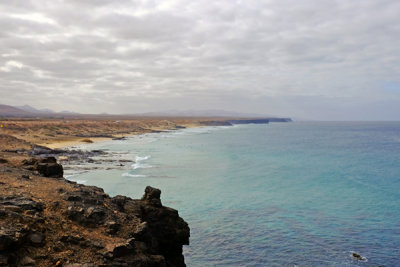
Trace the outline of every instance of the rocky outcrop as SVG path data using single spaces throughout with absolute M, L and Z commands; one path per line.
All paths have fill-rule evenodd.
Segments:
M 24 161 L 24 167 L 33 167 L 29 174 L 28 179 L 21 179 L 21 175 L 17 169 L 11 168 L 10 174 L 0 176 L 4 182 L 0 183 L 0 190 L 4 193 L 0 198 L 0 266 L 185 266 L 182 250 L 182 246 L 189 244 L 190 231 L 187 223 L 181 218 L 176 210 L 163 206 L 160 199 L 161 190 L 147 186 L 141 200 L 135 200 L 125 196 L 110 197 L 99 187 L 80 185 L 61 178 L 53 179 L 46 178 L 35 175 L 40 164 L 56 164 L 52 158 L 40 160 L 33 158 Z M 18 188 L 12 187 L 19 184 Z
M 178 215 L 178 211 L 171 208 L 164 208 L 161 203 L 160 197 L 161 191 L 157 189 L 148 186 L 146 189 L 140 205 L 141 211 L 141 216 L 146 223 L 146 225 L 141 226 L 140 230 L 134 235 L 137 238 L 141 239 L 147 243 L 151 243 L 153 248 L 160 251 L 165 257 L 167 265 L 172 266 L 183 266 L 184 259 L 182 253 L 182 244 L 189 244 L 190 231 L 187 223 Z M 145 230 L 147 225 L 149 230 Z
M 0 197 L 0 218 L 1 222 L 0 233 L 0 266 L 11 266 L 16 265 L 27 266 L 34 266 L 36 260 L 30 259 L 29 261 L 24 252 L 23 255 L 18 254 L 21 248 L 29 247 L 34 248 L 42 247 L 45 243 L 45 238 L 42 225 L 43 221 L 43 213 L 44 205 L 29 198 L 17 196 L 9 196 L 7 197 Z
M 63 177 L 63 169 L 62 165 L 58 164 L 55 158 L 53 157 L 47 157 L 45 158 L 31 158 L 23 161 L 23 165 L 28 169 L 37 171 L 41 176 L 48 177 L 59 178 Z

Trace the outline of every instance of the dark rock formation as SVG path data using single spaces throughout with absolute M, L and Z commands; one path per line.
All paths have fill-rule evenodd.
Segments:
M 160 207 L 162 206 L 160 198 L 161 192 L 161 190 L 148 186 L 147 186 L 145 190 L 145 194 L 143 196 L 141 200 L 151 205 Z
M 141 201 L 122 196 L 111 197 L 104 193 L 103 189 L 97 187 L 80 185 L 62 179 L 53 181 L 60 184 L 60 188 L 53 193 L 59 198 L 56 202 L 44 200 L 47 204 L 22 196 L 14 196 L 0 197 L 0 266 L 154 266 L 185 266 L 182 250 L 182 246 L 189 243 L 190 230 L 187 223 L 181 218 L 176 210 L 162 206 L 160 198 L 161 190 L 147 186 Z M 53 159 L 46 159 L 46 164 L 54 164 Z M 29 165 L 34 161 L 28 160 Z
M 55 158 L 53 157 L 47 157 L 45 158 L 32 158 L 25 160 L 22 163 L 24 167 L 25 165 L 27 169 L 31 170 L 35 170 L 41 175 L 45 177 L 50 177 L 59 178 L 63 177 L 63 169 L 62 165 L 58 164 Z
M 42 247 L 45 241 L 45 237 L 42 233 L 41 225 L 43 222 L 42 214 L 44 207 L 42 203 L 34 201 L 32 199 L 16 196 L 0 197 L 0 219 L 2 223 L 0 228 L 0 266 L 16 266 L 14 265 L 25 266 L 34 263 L 34 260 L 25 255 L 19 255 L 18 252 L 22 247 Z M 10 220 L 15 223 L 2 224 Z
M 37 156 L 43 158 L 49 157 L 53 157 L 66 156 L 66 157 L 78 160 L 84 160 L 91 157 L 104 155 L 108 153 L 101 150 L 97 150 L 87 151 L 71 149 L 51 149 L 43 146 L 39 146 L 35 145 L 32 149 L 28 151 L 28 155 L 33 156 Z
M 130 159 L 119 159 L 113 158 L 113 154 L 117 152 L 108 152 L 101 150 L 94 150 L 88 151 L 73 149 L 51 149 L 46 147 L 40 146 L 36 146 L 25 153 L 38 159 L 39 158 L 43 159 L 53 157 L 57 159 L 58 163 L 62 164 L 64 170 L 72 170 L 76 171 L 82 170 L 82 171 L 98 169 L 123 169 L 128 168 L 122 163 L 130 162 L 134 161 Z M 29 164 L 33 166 L 33 163 Z
M 124 137 L 115 137 L 111 139 L 113 140 L 127 140 L 127 138 L 123 136 Z
M 161 190 L 147 186 L 145 192 L 145 193 L 140 204 L 141 212 L 141 216 L 148 225 L 142 225 L 134 235 L 140 240 L 140 236 L 146 236 L 146 231 L 149 231 L 148 238 L 141 240 L 148 244 L 151 240 L 152 249 L 159 250 L 165 257 L 167 266 L 183 266 L 184 259 L 182 253 L 182 244 L 189 244 L 190 231 L 187 223 L 178 215 L 178 211 L 170 208 L 162 207 L 160 198 Z
M 351 256 L 355 259 L 361 261 L 367 261 L 367 258 L 364 257 L 357 253 L 353 252 Z
M 36 169 L 42 176 L 49 177 L 53 177 L 58 178 L 63 177 L 63 166 L 57 163 L 39 163 L 36 165 Z

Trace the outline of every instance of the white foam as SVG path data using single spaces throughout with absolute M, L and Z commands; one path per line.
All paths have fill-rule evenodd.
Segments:
M 146 177 L 146 175 L 137 175 L 128 173 L 124 173 L 120 176 L 127 177 L 136 177 L 134 178 L 141 177 Z
M 153 167 L 151 165 L 142 163 L 143 161 L 147 160 L 152 156 L 143 156 L 145 157 L 136 156 L 136 159 L 134 164 L 132 164 L 133 169 L 136 170 L 134 169 L 145 168 L 149 168 Z
M 141 156 L 136 156 L 136 161 L 141 161 L 149 159 L 151 156 L 147 155 L 149 156 L 139 157 Z

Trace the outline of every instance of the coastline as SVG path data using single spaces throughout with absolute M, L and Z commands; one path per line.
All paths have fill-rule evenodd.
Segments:
M 36 145 L 45 146 L 54 149 L 62 148 L 88 142 L 88 143 L 111 140 L 112 139 L 121 139 L 127 136 L 156 132 L 167 131 L 188 128 L 210 126 L 230 126 L 235 124 L 250 123 L 290 122 L 290 119 L 270 118 L 258 118 L 254 119 L 242 118 L 223 118 L 219 117 L 215 118 L 210 117 L 204 118 L 178 118 L 166 117 L 151 118 L 145 117 L 143 118 L 136 118 L 119 120 L 83 118 L 75 119 L 45 119 L 7 118 L 0 121 L 3 127 L 0 130 L 0 134 L 6 134 Z
M 0 218 L 0 266 L 125 266 L 185 266 L 182 250 L 182 246 L 189 243 L 190 230 L 187 223 L 181 218 L 176 210 L 161 205 L 161 190 L 147 186 L 143 198 L 135 200 L 124 196 L 109 197 L 100 187 L 81 185 L 63 178 L 63 168 L 52 158 L 31 158 L 2 151 L 0 161 Z
M 195 128 L 200 128 L 207 127 L 207 125 L 187 124 L 182 127 L 183 128 L 163 129 L 159 128 L 153 129 L 149 132 L 132 132 L 124 134 L 116 134 L 111 137 L 93 137 L 89 136 L 84 139 L 88 139 L 92 142 L 85 142 L 83 138 L 74 137 L 68 138 L 64 140 L 49 140 L 43 143 L 39 143 L 36 145 L 47 147 L 51 149 L 65 149 L 71 147 L 87 144 L 103 142 L 115 140 L 123 140 L 130 137 L 135 136 L 151 133 L 159 133 L 184 129 Z
M 187 223 L 179 216 L 178 211 L 162 205 L 160 196 L 161 190 L 146 186 L 145 193 L 141 199 L 133 199 L 123 196 L 110 197 L 99 187 L 82 185 L 64 178 L 63 166 L 54 157 L 45 153 L 58 153 L 63 150 L 55 150 L 7 134 L 0 133 L 0 223 L 0 266 L 126 266 L 185 266 L 181 246 L 189 244 L 190 229 Z M 77 137 L 66 140 L 46 140 L 45 144 L 54 148 L 77 144 L 81 144 L 82 137 Z M 92 142 L 107 141 L 120 136 L 115 135 L 111 137 L 89 137 Z M 28 130 L 16 127 L 18 134 L 23 133 Z
M 69 147 L 83 144 L 87 144 L 89 142 L 86 142 L 82 141 L 82 138 L 70 138 L 72 139 L 62 140 L 53 140 L 49 142 L 40 143 L 37 145 L 47 147 L 51 149 L 64 149 Z M 112 140 L 112 138 L 100 137 L 93 137 L 89 139 L 94 143 Z
M 141 201 L 122 196 L 109 197 L 101 188 L 79 184 L 65 178 L 62 163 L 63 152 L 68 157 L 73 155 L 75 161 L 81 165 L 82 160 L 93 161 L 90 157 L 99 155 L 108 156 L 104 151 L 72 151 L 60 149 L 85 143 L 122 140 L 126 137 L 149 133 L 158 133 L 189 128 L 213 126 L 228 126 L 225 119 L 213 120 L 187 119 L 174 121 L 154 120 L 141 122 L 131 121 L 121 123 L 106 121 L 78 121 L 70 122 L 50 120 L 6 120 L 0 134 L 0 200 L 0 214 L 2 221 L 0 232 L 0 265 L 69 266 L 75 264 L 83 264 L 109 266 L 124 264 L 131 266 L 141 266 L 146 263 L 155 266 L 185 266 L 182 247 L 189 244 L 190 229 L 187 223 L 181 218 L 176 210 L 162 206 L 160 197 L 161 191 L 155 188 L 147 187 Z

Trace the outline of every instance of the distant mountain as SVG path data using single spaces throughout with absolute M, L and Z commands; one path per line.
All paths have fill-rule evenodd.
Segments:
M 266 115 L 247 113 L 243 113 L 221 110 L 172 110 L 156 112 L 151 112 L 136 114 L 122 114 L 120 115 L 104 113 L 100 114 L 84 114 L 68 111 L 55 112 L 49 109 L 37 109 L 29 105 L 25 105 L 16 107 L 8 105 L 0 105 L 0 117 L 48 117 L 59 118 L 63 117 L 68 118 L 74 117 L 79 118 L 87 117 L 96 118 L 100 117 L 101 118 L 108 117 L 112 118 L 125 117 L 129 118 L 130 117 L 196 117 L 211 118 L 215 117 L 238 118 L 262 118 L 267 119 L 272 122 L 291 121 L 289 118 L 281 118 L 276 116 Z
M 76 112 L 66 111 L 68 110 L 64 110 L 60 112 L 57 113 L 60 114 L 75 115 L 80 114 Z
M 29 112 L 37 112 L 38 110 L 28 105 L 24 105 L 22 106 L 16 106 L 16 108 Z
M 0 116 L 5 117 L 60 117 L 66 114 L 72 115 L 77 113 L 70 112 L 68 111 L 64 111 L 60 113 L 58 113 L 50 109 L 37 109 L 33 107 L 28 105 L 18 106 L 16 107 L 8 105 L 4 105 L 0 104 Z
M 15 107 L 29 112 L 36 113 L 57 113 L 53 111 L 54 110 L 48 109 L 37 109 L 31 106 L 27 105 L 22 105 L 24 106 L 19 106 Z
M 29 111 L 23 110 L 23 109 L 7 105 L 4 105 L 0 104 L 0 116 L 7 117 L 31 117 L 35 116 L 35 113 Z

